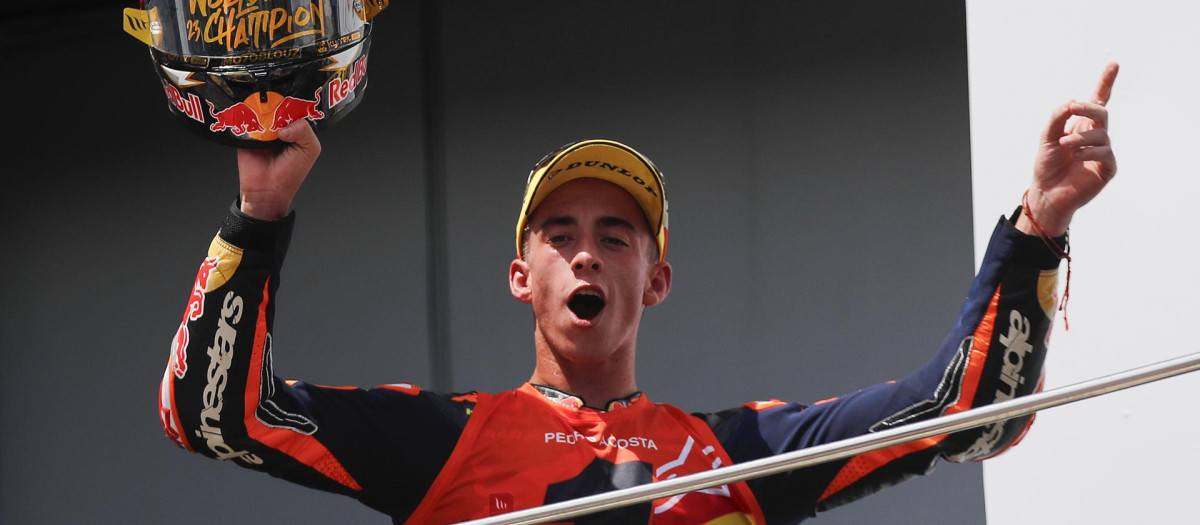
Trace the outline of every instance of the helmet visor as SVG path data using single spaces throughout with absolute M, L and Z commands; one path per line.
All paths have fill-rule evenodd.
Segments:
M 272 61 L 287 57 L 301 49 L 313 46 L 340 48 L 362 37 L 365 16 L 361 0 L 146 0 L 145 5 L 148 15 L 153 48 L 167 53 L 187 57 L 224 58 L 238 57 L 244 63 Z

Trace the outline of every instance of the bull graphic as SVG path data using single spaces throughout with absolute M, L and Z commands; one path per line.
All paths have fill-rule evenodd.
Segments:
M 240 102 L 218 112 L 211 101 L 206 101 L 209 107 L 209 112 L 216 121 L 210 127 L 210 131 L 219 132 L 228 129 L 236 135 L 240 136 L 247 133 L 260 132 L 266 130 L 259 121 L 258 116 L 246 103 Z
M 271 130 L 274 131 L 284 127 L 296 120 L 306 118 L 311 121 L 325 118 L 325 114 L 317 109 L 321 99 L 320 95 L 322 88 L 318 87 L 315 91 L 313 100 L 307 100 L 289 96 L 285 97 L 275 109 Z

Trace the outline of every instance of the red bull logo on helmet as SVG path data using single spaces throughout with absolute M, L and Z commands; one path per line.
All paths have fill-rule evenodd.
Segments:
M 329 102 L 330 107 L 336 106 L 354 93 L 359 84 L 366 78 L 367 62 L 368 57 L 365 55 L 357 59 L 350 71 L 350 73 L 346 79 L 336 77 L 330 80 L 328 84 Z
M 200 102 L 200 98 L 196 95 L 188 92 L 186 97 L 174 86 L 164 80 L 163 82 L 164 91 L 169 103 L 182 114 L 192 119 L 202 123 L 206 120 Z
M 248 133 L 264 131 L 264 129 L 259 121 L 257 113 L 244 102 L 237 103 L 220 111 L 215 111 L 215 107 L 212 102 L 206 100 L 211 116 L 216 120 L 210 126 L 210 131 L 217 132 L 228 130 L 239 137 Z
M 251 139 L 262 141 L 276 140 L 278 130 L 299 119 L 314 121 L 323 119 L 327 116 L 320 108 L 322 87 L 316 87 L 312 99 L 307 99 L 282 95 L 273 91 L 251 93 L 244 101 L 236 103 L 219 111 L 211 101 L 206 101 L 213 121 L 208 129 L 215 133 L 227 132 L 239 137 L 245 136 Z
M 272 124 L 270 130 L 276 131 L 299 119 L 319 120 L 325 117 L 324 113 L 316 109 L 320 101 L 321 88 L 317 87 L 312 101 L 289 96 L 283 98 L 275 109 Z

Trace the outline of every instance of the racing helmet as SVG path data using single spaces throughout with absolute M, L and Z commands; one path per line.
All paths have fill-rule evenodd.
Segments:
M 190 130 L 219 143 L 237 147 L 268 147 L 278 145 L 277 130 L 298 119 L 307 119 L 317 132 L 341 119 L 361 101 L 367 82 L 367 61 L 374 16 L 387 6 L 389 0 L 141 0 L 141 9 L 125 8 L 124 30 L 147 44 L 171 113 Z

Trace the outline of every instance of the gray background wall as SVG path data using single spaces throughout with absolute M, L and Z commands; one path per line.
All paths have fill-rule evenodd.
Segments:
M 296 202 L 298 226 L 281 288 L 275 333 L 277 373 L 325 384 L 371 385 L 402 380 L 446 390 L 499 390 L 518 385 L 533 369 L 529 308 L 510 297 L 505 282 L 522 182 L 533 162 L 562 143 L 589 137 L 621 139 L 649 155 L 667 175 L 675 285 L 669 300 L 647 312 L 639 347 L 639 383 L 654 399 L 705 412 L 767 397 L 813 401 L 900 376 L 929 357 L 953 322 L 973 274 L 965 16 L 963 2 L 638 1 L 578 2 L 516 0 L 504 2 L 394 2 L 378 19 L 366 99 L 346 121 L 322 134 L 325 152 Z M 351 499 L 327 495 L 180 451 L 163 436 L 155 410 L 157 384 L 197 265 L 237 188 L 234 151 L 199 140 L 172 122 L 144 46 L 120 31 L 120 2 L 67 2 L 3 8 L 2 45 L 8 65 L 0 90 L 12 139 L 3 142 L 5 253 L 0 323 L 0 523 L 387 522 Z M 819 517 L 814 523 L 984 523 L 980 466 L 941 464 L 936 472 Z M 429 326 L 438 307 L 446 316 L 441 333 Z M 442 257 L 432 272 L 426 256 L 429 245 Z M 441 175 L 429 194 L 426 173 Z

